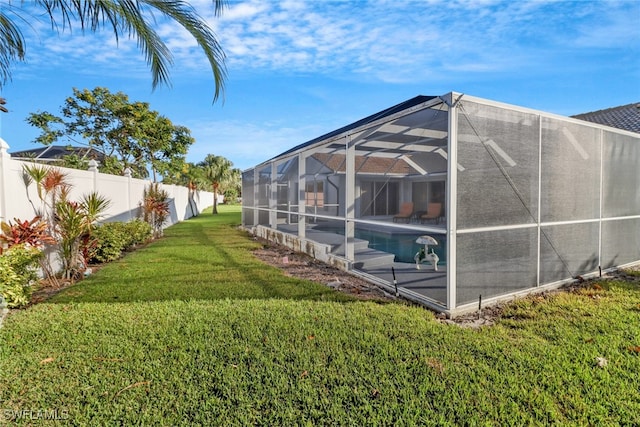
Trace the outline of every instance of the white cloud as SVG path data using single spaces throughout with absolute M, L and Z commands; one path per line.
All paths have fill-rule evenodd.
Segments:
M 328 76 L 358 78 L 388 82 L 425 82 L 433 76 L 433 70 L 461 73 L 482 74 L 548 67 L 544 60 L 565 49 L 588 50 L 593 48 L 628 49 L 630 44 L 637 47 L 640 35 L 631 15 L 640 13 L 639 4 L 625 1 L 600 3 L 592 2 L 571 3 L 551 1 L 411 1 L 292 1 L 275 2 L 256 0 L 231 2 L 220 17 L 215 17 L 210 0 L 198 0 L 191 3 L 215 31 L 225 53 L 230 71 L 288 73 L 316 73 Z M 33 25 L 38 34 L 33 40 L 43 46 L 41 61 L 60 63 L 89 57 L 116 73 L 124 69 L 142 69 L 145 58 L 134 41 L 123 37 L 115 48 L 113 34 L 107 29 L 96 35 L 77 37 L 66 32 L 53 36 L 41 20 Z M 172 53 L 178 71 L 182 73 L 201 73 L 208 65 L 205 57 L 189 33 L 172 22 L 159 20 L 158 31 Z
M 256 15 L 262 12 L 266 7 L 264 3 L 252 2 L 254 3 L 248 2 L 244 3 L 240 3 L 232 4 L 228 9 L 223 12 L 223 20 L 230 21 L 239 20 L 243 20 L 243 21 L 251 19 Z
M 317 72 L 326 74 L 366 72 L 370 78 L 404 81 L 412 75 L 417 79 L 425 74 L 424 70 L 440 63 L 459 64 L 448 66 L 449 71 L 472 73 L 508 71 L 539 65 L 539 51 L 563 48 L 564 44 L 555 39 L 554 34 L 572 32 L 583 34 L 582 26 L 590 27 L 593 40 L 574 40 L 575 47 L 592 45 L 603 39 L 609 47 L 624 47 L 624 36 L 607 38 L 607 34 L 629 34 L 631 20 L 611 19 L 609 23 L 600 21 L 598 14 L 605 11 L 615 18 L 615 10 L 635 7 L 630 3 L 591 4 L 592 11 L 581 21 L 565 13 L 577 14 L 584 8 L 574 3 L 536 1 L 526 2 L 479 1 L 436 2 L 396 1 L 392 2 L 293 2 L 289 3 L 265 2 L 252 2 L 236 4 L 230 17 L 222 19 L 218 24 L 220 40 L 228 53 L 230 67 L 246 70 L 272 70 L 276 72 Z M 249 20 L 236 19 L 242 9 Z

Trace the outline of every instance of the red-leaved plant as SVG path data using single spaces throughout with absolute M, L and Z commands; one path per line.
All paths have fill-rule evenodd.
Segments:
M 42 221 L 41 216 L 36 216 L 30 221 L 14 218 L 15 223 L 7 222 L 0 222 L 1 235 L 0 233 L 0 242 L 6 243 L 9 248 L 15 245 L 23 244 L 41 249 L 47 244 L 56 244 L 55 239 L 49 234 L 47 222 Z M 2 247 L 0 247 L 0 255 L 2 252 Z

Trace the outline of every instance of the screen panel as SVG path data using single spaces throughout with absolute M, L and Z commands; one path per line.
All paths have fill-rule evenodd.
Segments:
M 263 209 L 268 209 L 271 196 L 271 165 L 269 164 L 258 171 L 258 188 L 256 200 L 256 206 Z M 258 221 L 260 225 L 268 226 L 270 225 L 269 212 L 262 209 L 259 213 L 259 219 Z
M 457 253 L 456 263 L 457 280 L 456 297 L 457 305 L 478 301 L 480 295 L 485 299 L 537 286 L 537 228 L 530 228 L 503 230 L 473 233 L 457 234 Z
M 305 159 L 305 185 L 304 192 L 306 213 L 315 215 L 332 216 L 339 216 L 344 215 L 345 195 L 346 151 L 344 143 L 333 143 L 313 150 Z
M 572 278 L 598 270 L 599 262 L 599 222 L 592 223 L 567 224 L 541 227 L 540 244 L 541 248 L 540 271 L 540 283 L 544 284 Z
M 625 264 L 640 260 L 640 218 L 632 218 L 630 219 L 603 221 L 602 226 L 602 267 L 607 268 Z
M 396 223 L 422 223 L 420 216 L 427 211 L 429 199 L 426 189 L 429 182 L 434 180 L 436 175 L 444 183 L 447 167 L 448 127 L 448 107 L 443 103 L 431 107 L 418 110 L 360 132 L 354 135 L 356 183 L 355 217 L 364 219 Z
M 563 221 L 600 218 L 600 167 L 601 159 L 600 130 L 586 125 L 581 125 L 544 117 L 542 121 L 542 153 L 541 176 L 541 222 Z
M 254 169 L 251 169 L 242 173 L 242 197 L 243 205 L 252 207 L 255 205 L 254 192 Z
M 603 217 L 607 218 L 631 215 L 640 215 L 640 136 L 636 137 L 605 131 L 603 131 Z
M 457 149 L 458 154 L 457 177 L 457 222 L 458 229 L 532 223 L 537 222 L 539 137 L 539 117 L 533 114 L 463 101 L 459 103 Z
M 286 227 L 298 223 L 298 183 L 299 179 L 298 170 L 298 157 L 293 157 L 277 165 L 277 183 L 276 206 L 278 211 L 277 216 L 278 229 L 290 233 L 297 233 L 297 227 Z
M 250 169 L 242 173 L 242 224 L 245 226 L 250 227 L 255 225 L 254 214 L 254 210 L 250 208 L 255 207 L 255 199 L 254 194 L 255 190 L 254 185 L 254 169 Z

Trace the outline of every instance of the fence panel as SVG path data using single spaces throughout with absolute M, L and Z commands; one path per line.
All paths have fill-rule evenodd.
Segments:
M 102 218 L 106 222 L 117 221 L 127 221 L 137 217 L 145 188 L 151 184 L 151 180 L 144 180 L 121 176 L 100 173 L 96 171 L 88 171 L 64 168 L 58 168 L 67 175 L 67 180 L 71 185 L 70 199 L 78 201 L 85 195 L 95 191 L 112 202 Z M 32 163 L 12 159 L 7 151 L 9 147 L 0 137 L 0 221 L 12 221 L 16 218 L 22 220 L 31 220 L 42 208 L 42 204 L 38 196 L 36 184 L 31 182 L 28 186 L 23 177 L 23 167 Z M 171 212 L 167 226 L 189 218 L 198 214 L 213 202 L 213 193 L 201 191 L 190 197 L 187 187 L 160 184 L 162 188 L 169 193 Z

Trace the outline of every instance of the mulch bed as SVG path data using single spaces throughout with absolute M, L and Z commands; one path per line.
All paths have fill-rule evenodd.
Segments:
M 280 269 L 289 276 L 307 280 L 326 285 L 339 291 L 347 293 L 361 300 L 393 301 L 404 300 L 386 292 L 381 288 L 340 269 L 333 267 L 302 253 L 297 253 L 284 246 L 278 245 L 263 239 L 257 239 L 264 247 L 253 251 L 254 255 L 265 263 Z

